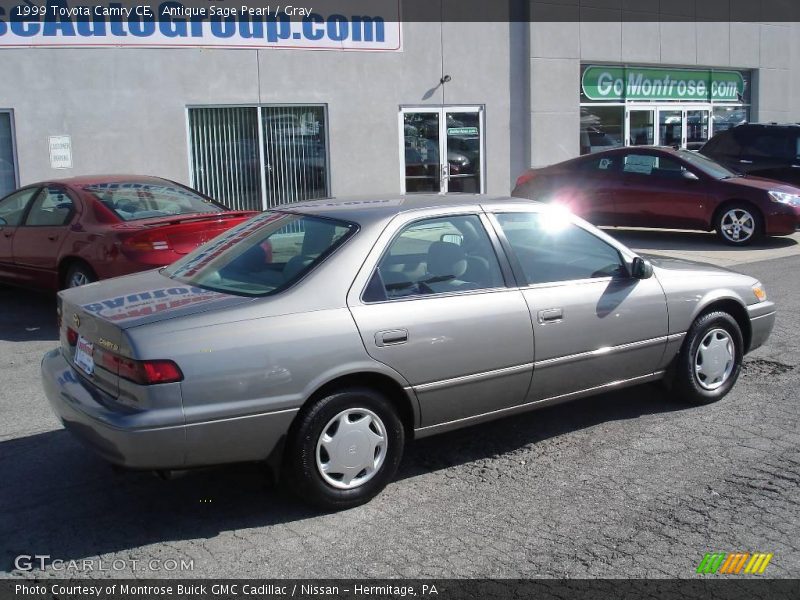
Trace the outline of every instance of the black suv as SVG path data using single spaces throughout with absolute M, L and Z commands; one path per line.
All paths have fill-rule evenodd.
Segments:
M 714 135 L 699 151 L 701 153 L 740 173 L 777 180 L 800 186 L 800 124 L 771 124 L 742 124 Z

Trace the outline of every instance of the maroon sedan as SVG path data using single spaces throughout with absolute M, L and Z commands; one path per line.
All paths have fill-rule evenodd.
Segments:
M 748 244 L 762 235 L 786 235 L 794 233 L 800 221 L 800 189 L 780 182 L 737 174 L 709 158 L 690 151 L 656 147 L 627 147 L 595 153 L 539 169 L 531 169 L 520 175 L 513 196 L 564 204 L 577 214 L 598 225 L 715 230 L 724 242 L 739 246 Z
M 194 190 L 161 178 L 141 176 L 94 176 L 43 182 L 24 187 L 0 200 L 0 281 L 16 285 L 54 290 L 167 265 L 219 234 L 256 214 L 250 211 L 232 211 Z

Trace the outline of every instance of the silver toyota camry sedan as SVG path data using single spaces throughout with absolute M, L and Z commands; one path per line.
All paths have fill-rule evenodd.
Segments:
M 758 280 L 720 268 L 679 260 L 639 256 L 590 224 L 555 207 L 510 198 L 415 196 L 297 203 L 260 214 L 200 247 L 169 267 L 62 291 L 59 296 L 60 347 L 46 354 L 41 366 L 45 393 L 66 428 L 112 463 L 134 469 L 172 470 L 244 461 L 266 461 L 302 497 L 331 510 L 366 502 L 382 490 L 396 473 L 405 441 L 620 387 L 664 380 L 677 399 L 702 405 L 725 396 L 737 381 L 743 355 L 764 343 L 774 325 L 775 309 Z

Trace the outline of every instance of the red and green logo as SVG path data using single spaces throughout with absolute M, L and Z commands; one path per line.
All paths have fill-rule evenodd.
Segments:
M 763 574 L 767 567 L 773 557 L 773 553 L 750 553 L 746 552 L 730 553 L 719 552 L 717 553 L 706 553 L 696 570 L 697 574 Z

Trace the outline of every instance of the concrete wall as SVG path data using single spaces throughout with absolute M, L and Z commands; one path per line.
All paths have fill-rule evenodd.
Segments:
M 530 3 L 530 65 L 531 99 L 530 153 L 532 165 L 539 167 L 579 155 L 579 71 L 581 62 L 642 64 L 657 64 L 673 66 L 719 67 L 754 70 L 751 120 L 787 122 L 800 120 L 800 23 L 717 22 L 721 20 L 749 19 L 747 2 L 710 2 L 706 0 L 687 0 L 667 2 L 656 0 L 574 0 L 571 5 L 565 0 L 555 4 L 535 0 Z M 637 22 L 623 22 L 627 19 L 636 18 Z M 704 23 L 703 18 L 716 20 Z
M 325 103 L 328 107 L 332 194 L 397 193 L 400 189 L 400 143 L 398 131 L 399 105 L 481 104 L 486 106 L 487 192 L 508 194 L 511 180 L 529 160 L 523 155 L 525 130 L 518 132 L 512 167 L 511 110 L 524 122 L 528 112 L 511 88 L 527 75 L 526 52 L 515 54 L 516 77 L 511 78 L 511 29 L 516 40 L 525 39 L 526 24 L 492 23 L 408 23 L 403 25 L 403 53 L 337 52 L 286 50 L 165 49 L 3 49 L 0 64 L 0 107 L 14 110 L 20 181 L 22 185 L 44 179 L 74 175 L 121 172 L 154 174 L 189 183 L 189 171 L 185 109 L 188 104 Z M 73 169 L 52 170 L 49 163 L 48 135 L 70 134 L 73 147 Z M 443 71 L 453 79 L 443 87 L 438 84 Z

